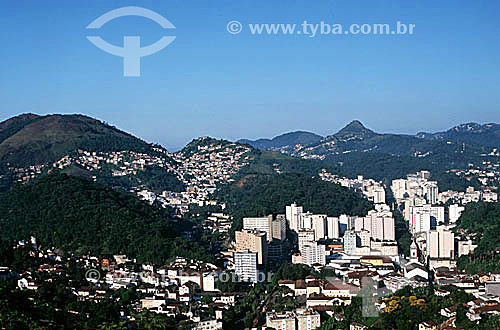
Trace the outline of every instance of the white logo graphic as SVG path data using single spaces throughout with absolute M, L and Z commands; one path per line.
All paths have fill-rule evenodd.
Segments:
M 230 21 L 227 25 L 227 31 L 232 34 L 239 34 L 242 30 L 242 24 L 238 21 Z
M 108 43 L 98 36 L 88 36 L 89 41 L 102 50 L 113 55 L 123 57 L 124 65 L 124 76 L 140 76 L 140 58 L 146 56 L 156 53 L 164 48 L 174 41 L 175 36 L 164 36 L 154 44 L 140 48 L 140 36 L 124 36 L 123 47 L 118 47 Z M 87 26 L 87 29 L 98 29 L 108 22 L 116 18 L 127 16 L 138 16 L 148 18 L 157 23 L 164 29 L 175 29 L 174 25 L 164 17 L 155 12 L 145 8 L 131 6 L 116 9 L 102 15 Z

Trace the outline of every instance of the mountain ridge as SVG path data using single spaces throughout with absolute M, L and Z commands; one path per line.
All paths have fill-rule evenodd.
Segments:
M 77 149 L 95 149 L 91 151 L 118 151 L 122 149 L 127 149 L 142 152 L 151 150 L 152 146 L 141 139 L 98 120 L 81 114 L 65 115 L 58 114 L 41 116 L 33 114 L 24 114 L 6 120 L 0 123 L 0 162 L 15 167 L 21 167 L 57 161 L 63 156 Z
M 242 144 L 248 144 L 256 148 L 261 149 L 278 148 L 289 145 L 307 145 L 312 143 L 319 142 L 323 137 L 317 134 L 305 131 L 299 131 L 301 130 L 282 134 L 271 139 L 263 138 L 257 140 L 241 139 L 235 142 Z

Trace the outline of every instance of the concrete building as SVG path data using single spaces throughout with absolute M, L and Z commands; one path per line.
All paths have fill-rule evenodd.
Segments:
M 371 238 L 370 233 L 368 230 L 364 230 L 364 229 L 359 232 L 357 232 L 358 237 L 359 235 L 360 246 L 363 247 L 369 247 L 370 249 L 371 243 L 370 245 Z
M 465 209 L 465 207 L 461 206 L 460 206 L 457 204 L 453 204 L 449 206 L 449 222 L 451 223 L 455 223 L 459 218 L 461 214 Z
M 319 327 L 320 327 L 321 323 L 319 312 L 308 309 L 303 308 L 301 309 L 296 309 L 297 330 L 313 330 Z
M 351 231 L 346 231 L 343 238 L 344 248 L 344 252 L 348 255 L 354 255 L 356 249 L 357 243 L 356 245 L 357 240 L 357 236 L 355 232 L 350 230 Z
M 268 248 L 266 238 L 266 233 L 262 231 L 256 230 L 244 230 L 242 231 L 235 231 L 235 245 L 236 251 L 241 251 L 248 250 L 257 253 L 257 259 L 259 265 L 263 265 L 267 263 L 268 252 Z
M 409 206 L 409 221 L 410 229 L 415 233 L 427 231 L 435 227 L 441 223 L 444 223 L 445 217 L 445 212 L 444 207 L 440 206 L 432 206 L 427 204 L 420 206 Z
M 315 241 L 315 235 L 314 230 L 299 230 L 298 233 L 298 247 L 300 252 L 304 251 L 303 250 L 303 247 L 307 244 Z
M 267 327 L 273 328 L 279 330 L 296 330 L 296 321 L 294 312 L 283 312 L 279 313 L 266 313 L 266 323 Z
M 332 239 L 336 239 L 340 238 L 340 227 L 339 218 L 335 217 L 327 217 L 327 234 L 328 238 Z
M 425 197 L 428 203 L 432 205 L 436 204 L 438 199 L 439 191 L 437 182 L 433 181 L 429 181 L 424 185 L 425 193 Z
M 271 227 L 272 220 L 272 216 L 268 216 L 266 217 L 249 217 L 243 218 L 243 229 L 250 230 L 258 230 L 266 233 L 266 240 L 270 241 L 271 239 L 272 241 L 272 231 Z
M 373 190 L 373 202 L 376 204 L 385 204 L 385 190 L 381 187 L 380 187 Z
M 312 229 L 314 230 L 315 234 L 315 239 L 316 241 L 327 237 L 327 216 L 325 215 L 312 215 Z
M 234 257 L 235 273 L 239 280 L 253 283 L 257 283 L 258 279 L 257 260 L 257 253 L 246 250 L 244 251 L 235 252 Z
M 295 231 L 297 232 L 302 228 L 301 221 L 301 216 L 303 212 L 303 208 L 302 206 L 298 206 L 296 205 L 298 204 L 294 203 L 289 206 L 286 206 L 286 219 L 289 223 L 289 225 L 290 229 Z
M 302 262 L 307 265 L 311 266 L 315 264 L 326 265 L 326 251 L 324 245 L 318 245 L 316 241 L 305 245 L 304 246 L 301 252 L 302 256 Z
M 271 227 L 271 235 L 272 239 L 276 239 L 282 241 L 286 240 L 286 219 L 285 215 L 277 215 L 273 220 L 272 218 Z
M 266 315 L 266 323 L 267 327 L 273 328 L 277 330 L 313 330 L 319 328 L 321 324 L 320 314 L 318 312 L 311 309 L 299 308 L 295 311 L 281 312 L 268 312 Z
M 454 247 L 454 233 L 450 231 L 446 230 L 440 225 L 437 230 L 432 230 L 427 233 L 427 256 L 432 259 L 438 259 L 436 258 L 447 259 L 454 259 L 455 254 Z

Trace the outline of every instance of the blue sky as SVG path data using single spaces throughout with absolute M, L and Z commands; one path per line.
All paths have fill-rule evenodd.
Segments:
M 353 119 L 358 119 L 374 131 L 409 133 L 444 130 L 463 122 L 500 122 L 499 1 L 414 0 L 390 1 L 332 0 L 310 1 L 188 1 L 184 0 L 138 1 L 69 1 L 65 0 L 35 1 L 2 1 L 0 16 L 0 121 L 21 113 L 82 113 L 101 119 L 151 142 L 158 142 L 172 149 L 182 146 L 193 138 L 204 135 L 230 139 L 268 137 L 295 130 L 308 130 L 324 135 L 332 134 Z M 141 6 L 161 14 L 176 26 L 176 30 L 168 30 L 166 34 L 176 36 L 176 40 L 161 52 L 141 58 L 141 77 L 123 77 L 123 59 L 101 51 L 85 38 L 89 35 L 98 35 L 110 43 L 121 46 L 125 35 L 140 36 L 142 46 L 156 42 L 166 32 L 157 24 L 142 17 L 122 17 L 109 22 L 95 32 L 84 28 L 105 12 L 124 6 Z M 344 24 L 403 23 L 416 25 L 414 35 L 323 35 L 312 38 L 302 35 L 250 35 L 247 23 L 290 23 L 300 24 L 305 20 L 312 23 Z M 235 36 L 227 32 L 226 24 L 233 19 L 241 22 L 244 30 Z

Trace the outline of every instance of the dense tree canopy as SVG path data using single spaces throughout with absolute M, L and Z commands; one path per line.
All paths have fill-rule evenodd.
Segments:
M 459 268 L 464 269 L 469 272 L 473 273 L 483 271 L 500 271 L 500 203 L 469 203 L 457 222 L 457 228 L 466 230 L 469 233 L 476 233 L 475 241 L 478 246 L 475 251 L 467 256 L 463 256 L 459 258 L 458 263 Z
M 239 229 L 243 217 L 264 216 L 270 214 L 284 214 L 285 206 L 295 202 L 299 205 L 303 205 L 305 211 L 333 216 L 338 216 L 342 214 L 365 215 L 373 205 L 359 193 L 341 186 L 302 174 L 288 173 L 289 174 L 253 175 L 242 176 L 234 183 L 223 187 L 217 194 L 218 199 L 228 203 L 229 211 L 235 218 L 235 228 Z
M 60 174 L 44 176 L 35 184 L 15 188 L 0 197 L 0 237 L 9 241 L 21 239 L 33 235 L 46 247 L 56 247 L 82 254 L 89 253 L 94 255 L 111 254 L 123 254 L 154 262 L 163 262 L 174 255 L 205 258 L 205 252 L 180 238 L 165 211 L 150 206 L 131 195 L 118 192 L 101 185 L 90 182 L 84 179 Z

